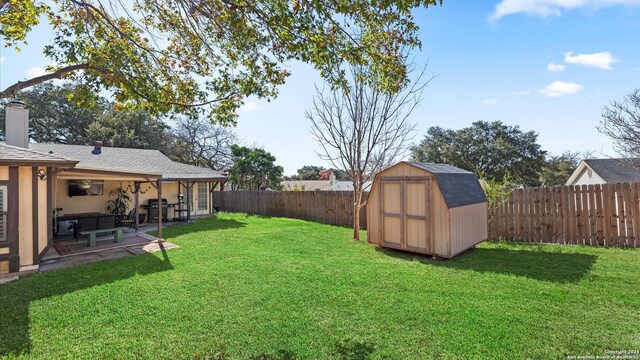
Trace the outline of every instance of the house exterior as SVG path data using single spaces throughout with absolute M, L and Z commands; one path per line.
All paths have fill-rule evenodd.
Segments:
M 189 220 L 192 216 L 214 213 L 214 189 L 218 186 L 221 191 L 227 179 L 226 174 L 212 170 L 175 162 L 156 150 L 151 150 L 102 147 L 100 141 L 93 146 L 54 144 L 34 144 L 28 142 L 28 110 L 20 103 L 13 103 L 6 107 L 6 143 L 0 142 L 0 274 L 36 270 L 40 259 L 54 241 L 54 232 L 61 228 L 55 223 L 60 216 L 72 217 L 83 214 L 106 214 L 111 189 L 124 188 L 132 199 L 129 209 L 141 214 L 151 211 L 147 203 L 151 199 L 168 203 L 166 220 L 178 219 Z M 156 213 L 160 238 L 163 218 L 157 209 Z M 140 220 L 136 215 L 135 228 Z
M 580 185 L 599 184 L 612 183 L 635 182 L 640 181 L 640 158 L 626 159 L 615 159 L 586 159 L 581 161 L 576 169 L 568 179 L 565 185 Z

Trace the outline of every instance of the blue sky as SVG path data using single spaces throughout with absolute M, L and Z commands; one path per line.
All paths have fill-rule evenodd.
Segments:
M 412 121 L 418 124 L 415 141 L 419 141 L 429 126 L 462 129 L 477 120 L 497 120 L 537 132 L 543 149 L 557 155 L 567 150 L 577 151 L 593 150 L 599 155 L 614 155 L 610 140 L 596 130 L 602 107 L 614 99 L 622 99 L 627 92 L 640 86 L 640 0 L 517 0 L 458 2 L 445 0 L 443 6 L 415 11 L 416 19 L 421 29 L 422 49 L 414 54 L 417 64 L 429 63 L 428 72 L 438 75 L 425 90 L 423 104 L 412 114 Z M 289 66 L 293 74 L 281 89 L 279 98 L 269 103 L 250 99 L 240 112 L 237 133 L 245 144 L 262 146 L 276 156 L 278 164 L 285 166 L 285 174 L 293 174 L 300 166 L 314 164 L 325 165 L 315 152 L 318 148 L 309 134 L 310 126 L 303 113 L 311 106 L 315 83 L 321 84 L 321 79 L 309 65 L 294 63 Z M 29 46 L 17 54 L 4 48 L 0 50 L 0 87 L 37 74 L 48 61 L 40 52 L 51 33 L 43 27 L 29 37 Z

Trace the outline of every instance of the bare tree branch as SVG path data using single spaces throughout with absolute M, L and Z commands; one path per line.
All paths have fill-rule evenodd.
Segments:
M 410 114 L 421 102 L 423 90 L 434 77 L 424 80 L 425 66 L 412 83 L 408 84 L 398 92 L 393 94 L 382 93 L 364 83 L 359 75 L 360 68 L 352 68 L 350 86 L 346 90 L 339 89 L 328 94 L 317 87 L 311 110 L 305 112 L 305 117 L 311 121 L 312 126 L 311 133 L 322 149 L 318 154 L 323 159 L 331 163 L 333 167 L 345 171 L 351 179 L 354 187 L 354 239 L 359 239 L 359 213 L 366 203 L 363 199 L 365 181 L 372 179 L 373 175 L 405 155 L 416 125 L 409 121 Z
M 611 101 L 609 106 L 603 108 L 602 113 L 602 118 L 598 130 L 609 137 L 614 141 L 614 150 L 621 156 L 625 158 L 633 158 L 640 157 L 640 89 L 636 89 L 627 94 L 623 101 Z

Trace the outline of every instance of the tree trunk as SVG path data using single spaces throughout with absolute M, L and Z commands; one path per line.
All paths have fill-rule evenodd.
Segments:
M 360 205 L 362 197 L 362 192 L 359 184 L 354 184 L 354 199 L 353 206 L 354 204 L 353 219 L 353 228 L 354 232 L 353 237 L 354 240 L 360 240 L 360 215 L 361 207 Z
M 354 201 L 354 211 L 353 228 L 354 232 L 353 237 L 354 240 L 360 240 L 360 236 L 359 232 L 360 228 L 360 211 L 361 209 L 359 205 L 359 201 Z

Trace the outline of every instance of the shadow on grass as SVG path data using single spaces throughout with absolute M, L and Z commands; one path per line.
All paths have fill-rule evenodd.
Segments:
M 66 294 L 80 290 L 111 283 L 139 275 L 146 275 L 174 269 L 165 250 L 162 249 L 162 259 L 152 254 L 145 254 L 117 260 L 94 263 L 73 268 L 69 268 L 28 276 L 7 284 L 0 285 L 0 358 L 7 356 L 23 354 L 28 355 L 32 347 L 30 339 L 29 305 L 33 301 Z
M 419 260 L 431 266 L 480 272 L 486 272 L 519 276 L 544 281 L 563 283 L 571 283 L 578 282 L 589 273 L 596 260 L 598 256 L 578 253 L 564 253 L 540 250 L 528 249 L 480 248 L 473 248 L 451 259 L 439 261 L 433 260 L 426 261 L 429 257 L 396 250 L 379 248 L 379 250 L 389 256 L 401 259 L 414 261 Z
M 335 344 L 335 349 L 332 358 L 356 360 L 364 360 L 372 358 L 372 355 L 376 349 L 373 345 L 367 342 L 363 342 L 352 340 L 343 340 Z M 294 360 L 298 358 L 297 354 L 290 350 L 282 349 L 272 353 L 259 355 L 250 357 L 253 360 Z
M 364 342 L 352 340 L 346 340 L 348 341 L 343 341 L 336 344 L 336 354 L 338 359 L 354 359 L 363 360 L 371 358 L 376 349 L 374 345 L 367 342 Z
M 163 229 L 163 238 L 167 240 L 187 234 L 191 234 L 203 231 L 209 232 L 213 230 L 235 229 L 247 226 L 247 223 L 231 219 L 222 219 L 215 217 L 210 217 L 208 218 L 198 219 L 193 223 L 176 225 Z M 158 233 L 154 231 L 148 233 L 154 235 Z

